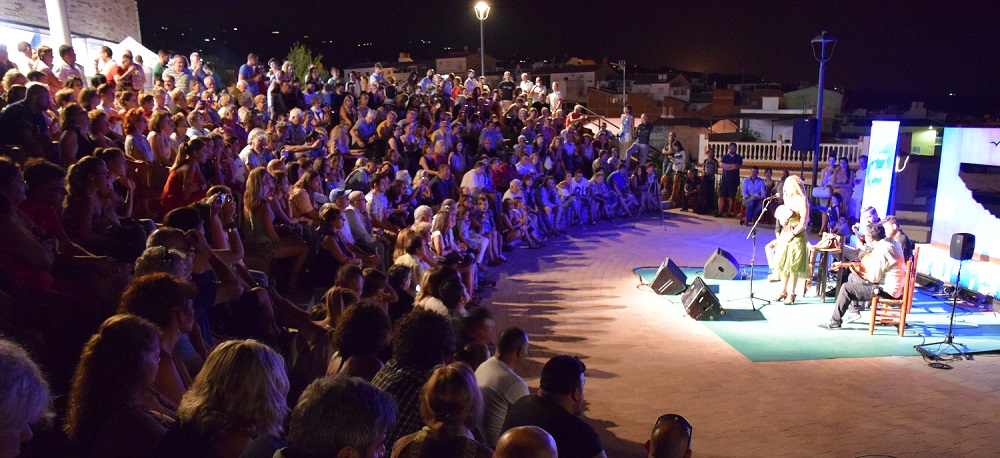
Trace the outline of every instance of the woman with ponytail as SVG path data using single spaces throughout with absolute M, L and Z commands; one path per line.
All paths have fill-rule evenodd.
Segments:
M 184 143 L 180 146 L 168 179 L 161 196 L 161 207 L 164 214 L 176 208 L 189 205 L 204 198 L 208 188 L 207 183 L 201 171 L 201 166 L 207 160 L 208 144 L 204 138 L 195 138 Z

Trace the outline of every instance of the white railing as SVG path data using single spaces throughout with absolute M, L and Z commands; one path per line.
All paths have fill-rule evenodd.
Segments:
M 745 165 L 751 163 L 762 168 L 788 169 L 800 167 L 803 161 L 811 166 L 813 159 L 813 151 L 793 151 L 790 144 L 786 143 L 781 144 L 774 142 L 736 142 L 738 152 L 742 157 Z M 820 168 L 825 167 L 827 158 L 832 154 L 838 157 L 846 157 L 850 165 L 856 169 L 859 155 L 865 154 L 866 145 L 862 143 L 852 144 L 822 143 L 820 147 Z M 730 142 L 722 141 L 708 141 L 702 136 L 699 162 L 704 160 L 704 151 L 708 148 L 714 149 L 717 159 L 728 151 Z

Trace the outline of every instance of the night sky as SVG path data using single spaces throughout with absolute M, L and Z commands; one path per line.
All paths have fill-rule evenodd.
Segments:
M 849 94 L 894 93 L 944 105 L 952 92 L 960 98 L 998 96 L 996 3 L 985 1 L 772 1 L 700 0 L 635 2 L 631 1 L 496 0 L 485 24 L 485 51 L 501 60 L 560 59 L 566 56 L 627 61 L 647 68 L 671 67 L 690 71 L 759 76 L 768 82 L 815 84 L 818 68 L 808 41 L 825 29 L 839 40 L 832 60 L 827 64 L 827 86 L 840 88 Z M 324 65 L 341 67 L 362 61 L 395 61 L 399 52 L 410 52 L 415 59 L 434 58 L 452 50 L 478 49 L 479 26 L 470 1 L 289 0 L 252 2 L 191 0 L 138 0 L 143 42 L 152 49 L 163 47 L 183 52 L 199 49 L 209 55 L 238 62 L 251 50 L 266 58 L 283 56 L 296 40 L 324 55 Z

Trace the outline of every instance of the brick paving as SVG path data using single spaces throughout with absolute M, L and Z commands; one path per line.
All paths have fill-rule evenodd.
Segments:
M 1000 445 L 998 411 L 1000 404 L 1000 358 L 988 354 L 954 364 L 951 371 L 930 368 L 919 356 L 753 363 L 699 323 L 684 316 L 681 307 L 660 296 L 636 288 L 635 267 L 658 266 L 667 255 L 681 266 L 700 266 L 716 247 L 725 248 L 743 264 L 749 263 L 751 248 L 745 231 L 734 219 L 721 220 L 670 210 L 665 224 L 650 216 L 633 223 L 616 222 L 571 229 L 569 235 L 550 241 L 547 247 L 537 250 L 516 249 L 505 266 L 494 268 L 489 275 L 500 280 L 487 301 L 496 316 L 498 330 L 515 324 L 528 332 L 531 339 L 530 361 L 517 369 L 535 390 L 542 365 L 551 356 L 563 353 L 579 355 L 588 366 L 585 419 L 598 430 L 610 457 L 640 457 L 655 418 L 665 413 L 683 414 L 693 424 L 696 457 L 776 456 L 997 456 Z M 764 264 L 763 245 L 774 236 L 764 229 L 758 242 L 757 263 Z M 776 295 L 776 285 L 762 282 L 759 291 L 764 298 Z

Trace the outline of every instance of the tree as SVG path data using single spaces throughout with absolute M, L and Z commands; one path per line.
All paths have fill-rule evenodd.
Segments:
M 319 70 L 320 78 L 324 80 L 329 76 L 329 72 L 324 68 L 321 62 L 323 55 L 321 54 L 314 56 L 312 51 L 306 46 L 296 41 L 291 48 L 285 59 L 294 64 L 295 70 L 295 76 L 304 82 L 309 66 L 313 65 Z

